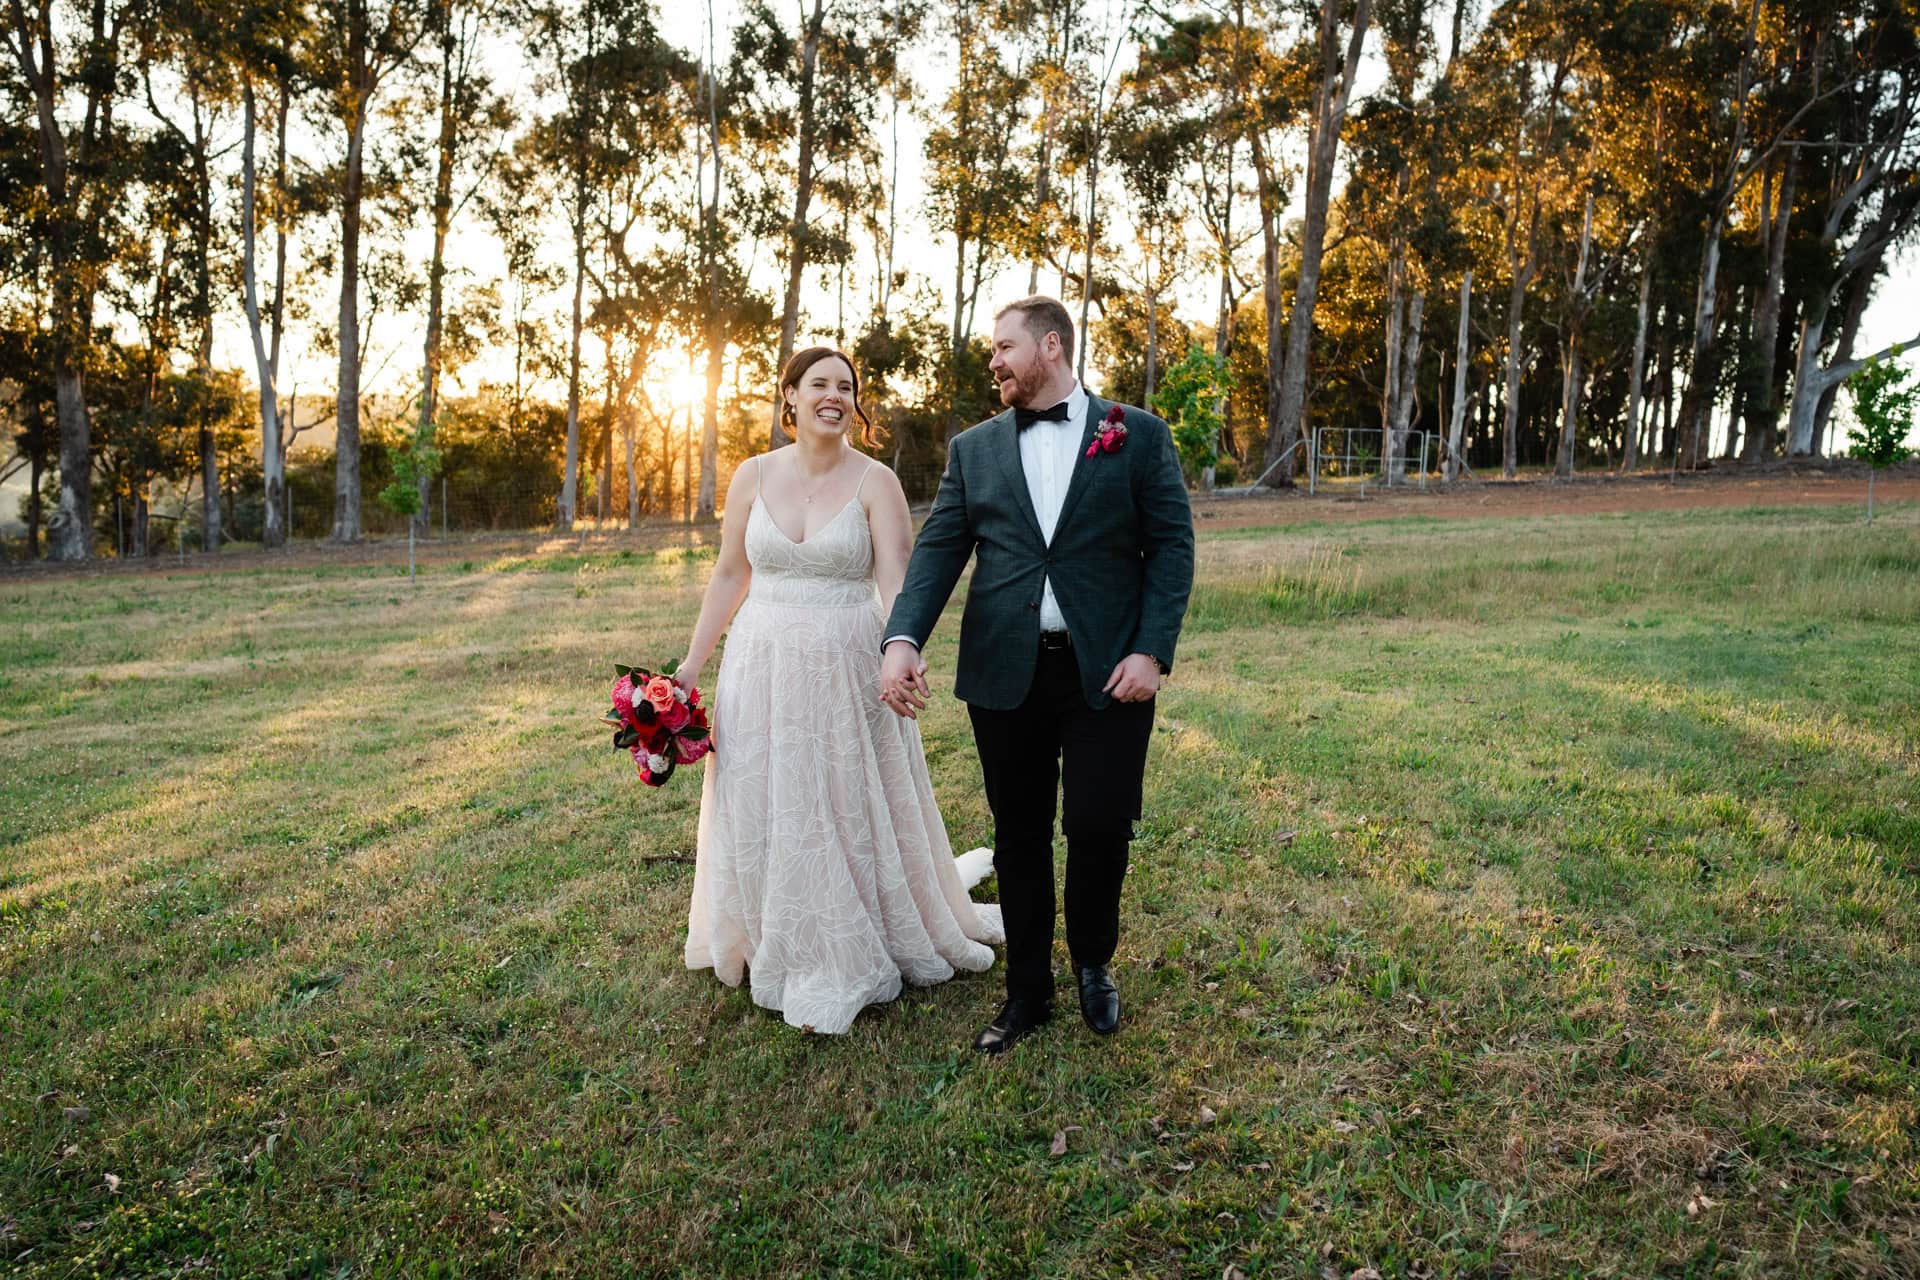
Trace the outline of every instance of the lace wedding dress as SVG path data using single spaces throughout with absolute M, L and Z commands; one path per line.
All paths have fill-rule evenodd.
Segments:
M 991 869 L 991 851 L 979 849 L 955 859 L 932 791 L 917 722 L 896 716 L 877 697 L 882 625 L 867 518 L 857 495 L 829 523 L 801 543 L 792 542 L 755 498 L 744 533 L 752 584 L 730 627 L 712 703 L 715 754 L 706 761 L 685 961 L 689 969 L 710 968 L 730 986 L 749 978 L 754 1002 L 813 1032 L 844 1033 L 864 1006 L 894 999 L 904 982 L 924 986 L 992 965 L 991 944 L 1005 941 L 999 907 L 972 902 L 967 891 Z

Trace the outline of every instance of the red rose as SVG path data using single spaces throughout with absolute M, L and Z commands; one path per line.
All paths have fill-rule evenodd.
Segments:
M 691 717 L 687 706 L 677 701 L 672 701 L 669 706 L 660 712 L 660 723 L 667 731 L 676 732 L 688 725 Z

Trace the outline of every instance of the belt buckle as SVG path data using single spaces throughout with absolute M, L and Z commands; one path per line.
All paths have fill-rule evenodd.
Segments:
M 1065 650 L 1071 647 L 1071 636 L 1069 631 L 1042 631 L 1039 637 L 1039 644 L 1041 649 L 1049 651 Z

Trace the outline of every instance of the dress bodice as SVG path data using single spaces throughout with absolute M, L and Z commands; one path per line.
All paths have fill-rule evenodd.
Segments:
M 745 549 L 752 572 L 748 598 L 770 604 L 816 607 L 851 607 L 873 603 L 876 599 L 871 536 L 864 508 L 856 495 L 832 519 L 804 541 L 794 542 L 777 525 L 758 496 L 753 499 L 745 535 Z

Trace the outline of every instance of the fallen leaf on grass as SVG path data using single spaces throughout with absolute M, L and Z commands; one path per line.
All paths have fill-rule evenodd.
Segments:
M 91 1109 L 82 1105 L 63 1108 L 63 1115 L 66 1120 L 76 1123 L 84 1123 L 91 1119 Z
M 1196 1117 L 1198 1124 L 1203 1127 L 1212 1125 L 1218 1118 L 1217 1113 L 1204 1103 L 1198 1109 Z
M 1281 832 L 1277 835 L 1276 839 L 1279 844 L 1283 846 L 1290 844 L 1298 837 L 1299 833 L 1298 829 L 1290 829 Z
M 1223 1270 L 1221 1280 L 1246 1280 L 1246 1274 L 1234 1264 L 1229 1263 Z
M 1335 1132 L 1344 1134 L 1354 1132 L 1358 1129 L 1358 1126 L 1350 1122 L 1343 1120 L 1336 1120 L 1332 1122 L 1332 1127 Z
M 1068 1148 L 1068 1133 L 1082 1130 L 1080 1125 L 1068 1125 L 1056 1132 L 1050 1146 L 1050 1155 L 1057 1157 L 1065 1155 Z
M 108 1173 L 104 1175 L 104 1181 L 107 1191 L 111 1194 L 117 1194 L 121 1185 L 122 1179 L 118 1176 L 112 1173 Z
M 1693 1217 L 1698 1216 L 1702 1211 L 1715 1207 L 1716 1202 L 1696 1188 L 1688 1200 L 1686 1206 L 1686 1212 L 1688 1216 Z
M 1348 1280 L 1382 1280 L 1382 1275 L 1377 1269 L 1370 1266 L 1366 1266 L 1357 1269 L 1350 1273 Z
M 1174 1172 L 1178 1173 L 1182 1173 L 1190 1171 L 1195 1168 L 1195 1163 L 1191 1160 L 1183 1160 L 1172 1166 Z

